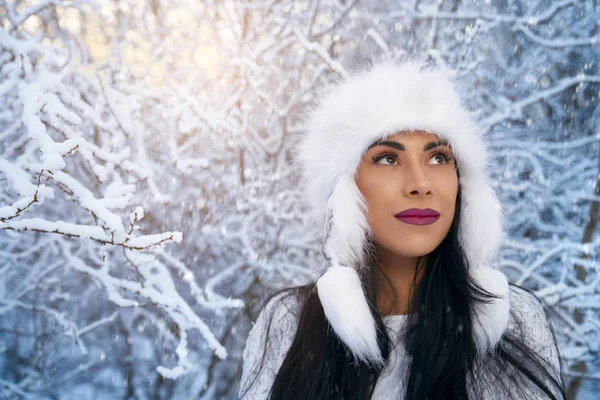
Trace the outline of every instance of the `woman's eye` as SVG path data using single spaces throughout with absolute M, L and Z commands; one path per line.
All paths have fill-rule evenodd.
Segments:
M 386 165 L 393 165 L 396 163 L 396 159 L 395 156 L 389 155 L 385 155 L 380 158 L 376 160 L 376 163 Z
M 435 154 L 430 158 L 433 159 L 437 157 L 440 159 L 439 165 L 440 164 L 444 164 L 449 162 L 449 158 L 443 154 L 439 153 L 437 154 Z

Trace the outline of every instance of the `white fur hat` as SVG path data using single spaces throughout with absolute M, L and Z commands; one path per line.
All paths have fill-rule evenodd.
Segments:
M 479 351 L 484 352 L 495 346 L 506 329 L 509 314 L 508 283 L 505 274 L 489 266 L 504 237 L 503 212 L 486 174 L 486 150 L 478 128 L 464 108 L 449 71 L 444 67 L 432 67 L 416 61 L 399 62 L 383 60 L 338 82 L 322 92 L 315 106 L 306 115 L 303 135 L 295 157 L 300 164 L 301 176 L 314 221 L 325 226 L 326 237 L 323 249 L 332 264 L 317 282 L 317 290 L 327 318 L 334 331 L 358 359 L 369 363 L 382 365 L 383 359 L 377 341 L 376 328 L 357 273 L 364 267 L 364 249 L 370 230 L 366 217 L 366 203 L 356 184 L 355 173 L 369 144 L 404 130 L 421 130 L 436 134 L 451 143 L 460 174 L 460 185 L 462 196 L 461 219 L 458 232 L 460 243 L 467 257 L 470 273 L 478 284 L 501 298 L 489 304 L 479 306 L 474 312 L 474 337 Z

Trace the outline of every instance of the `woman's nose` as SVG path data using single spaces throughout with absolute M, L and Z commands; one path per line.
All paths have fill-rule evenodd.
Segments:
M 424 167 L 420 166 L 414 167 L 415 166 L 405 169 L 406 176 L 404 182 L 404 192 L 407 197 L 423 197 L 430 196 L 432 192 L 432 188 L 431 183 L 428 177 Z

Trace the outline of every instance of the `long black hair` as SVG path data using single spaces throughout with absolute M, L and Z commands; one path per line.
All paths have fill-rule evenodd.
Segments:
M 539 395 L 544 394 L 551 399 L 566 398 L 562 362 L 557 375 L 550 361 L 544 359 L 527 342 L 523 327 L 530 321 L 523 321 L 518 312 L 511 307 L 510 314 L 517 327 L 505 331 L 498 345 L 484 357 L 476 355 L 476 346 L 473 336 L 472 310 L 477 303 L 491 301 L 495 296 L 477 285 L 468 272 L 468 264 L 458 239 L 461 203 L 461 193 L 459 188 L 453 222 L 445 239 L 424 261 L 419 258 L 408 306 L 409 315 L 401 336 L 411 360 L 404 393 L 406 399 L 481 399 L 485 391 L 493 390 L 493 398 L 524 398 L 527 388 L 535 387 Z M 336 335 L 327 320 L 316 290 L 316 282 L 306 285 L 282 290 L 273 294 L 268 301 L 278 295 L 295 296 L 300 306 L 296 334 L 271 387 L 270 398 L 274 400 L 309 399 L 370 399 L 381 371 L 364 363 L 354 363 L 349 349 Z M 391 340 L 376 304 L 379 291 L 391 296 L 393 304 L 397 300 L 390 280 L 378 266 L 372 242 L 368 241 L 369 267 L 361 280 L 377 328 L 378 342 L 385 361 L 389 359 Z M 416 278 L 423 267 L 422 277 L 418 283 Z M 516 290 L 517 286 L 511 284 L 511 290 Z M 266 336 L 271 328 L 269 323 Z

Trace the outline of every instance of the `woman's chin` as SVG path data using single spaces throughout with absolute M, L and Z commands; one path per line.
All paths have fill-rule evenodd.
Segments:
M 409 257 L 420 257 L 425 256 L 431 253 L 440 243 L 432 243 L 430 240 L 425 243 L 422 241 L 412 241 L 403 241 L 402 245 L 401 247 L 397 245 L 393 246 L 387 247 L 388 251 L 398 256 Z

